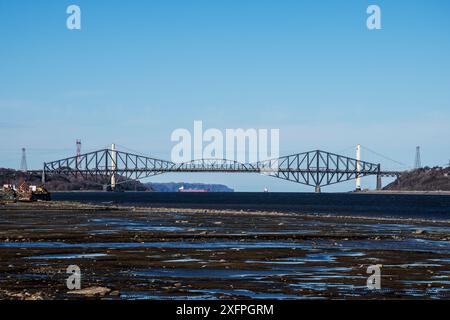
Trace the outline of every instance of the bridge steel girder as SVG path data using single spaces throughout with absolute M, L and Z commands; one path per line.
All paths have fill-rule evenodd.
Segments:
M 109 180 L 113 174 L 119 175 L 127 180 L 132 179 L 140 179 L 163 173 L 157 170 L 171 167 L 176 165 L 172 162 L 149 157 L 108 149 L 101 150 L 88 153 L 51 162 L 44 163 L 44 174 L 57 174 L 79 176 L 86 178 L 90 177 L 96 180 L 100 178 L 105 180 Z M 115 156 L 115 165 L 113 170 L 114 154 Z
M 380 165 L 359 160 L 359 170 L 357 170 L 358 160 L 332 153 L 319 150 L 311 151 L 259 162 L 251 164 L 223 159 L 201 159 L 179 164 L 169 161 L 162 160 L 115 150 L 104 149 L 51 162 L 44 163 L 44 174 L 54 174 L 71 175 L 86 178 L 90 177 L 94 179 L 110 179 L 112 175 L 118 175 L 127 180 L 132 179 L 136 180 L 169 172 L 223 172 L 246 173 L 258 173 L 318 188 L 350 180 L 369 175 L 383 175 L 380 169 Z M 115 167 L 113 164 L 115 154 Z M 395 174 L 393 171 L 388 174 Z
M 260 162 L 256 164 L 262 171 L 266 170 L 268 175 L 281 179 L 319 188 L 323 186 L 331 185 L 369 175 L 378 175 L 380 171 L 380 165 L 363 161 L 324 151 L 318 150 L 301 153 Z M 357 169 L 358 161 L 360 169 Z

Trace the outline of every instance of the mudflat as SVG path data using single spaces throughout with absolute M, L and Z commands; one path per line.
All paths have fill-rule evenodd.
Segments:
M 301 299 L 345 298 L 350 299 L 388 299 L 449 298 L 450 288 L 450 222 L 443 220 L 396 218 L 383 218 L 253 210 L 165 208 L 83 204 L 63 201 L 44 203 L 17 203 L 0 205 L 0 299 L 229 299 L 252 298 Z M 367 286 L 367 267 L 378 264 L 381 268 L 381 290 L 369 290 Z M 70 265 L 78 266 L 81 272 L 81 291 L 67 288 L 67 280 L 71 275 L 66 272 Z

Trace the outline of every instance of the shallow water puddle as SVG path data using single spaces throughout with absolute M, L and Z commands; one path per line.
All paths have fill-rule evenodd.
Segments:
M 293 284 L 289 284 L 289 286 L 295 288 L 303 290 L 326 291 L 330 289 L 331 288 L 333 288 L 348 292 L 353 292 L 358 290 L 362 291 L 363 290 L 367 290 L 367 286 L 362 285 L 360 286 L 342 283 L 319 282 L 313 282 L 307 281 L 309 282 L 301 282 Z M 319 281 L 323 279 L 316 279 L 318 280 L 310 279 L 313 281 Z
M 421 239 L 408 239 L 404 240 L 386 240 L 382 241 L 364 240 L 346 241 L 330 243 L 329 241 L 275 241 L 271 242 L 267 241 L 255 241 L 251 242 L 235 241 L 193 241 L 189 242 L 185 241 L 174 242 L 170 241 L 164 242 L 142 242 L 80 243 L 48 242 L 0 242 L 0 247 L 11 248 L 158 248 L 203 249 L 229 249 L 236 250 L 256 248 L 287 248 L 308 250 L 319 249 L 327 250 L 339 248 L 339 250 L 389 250 L 427 252 L 444 253 L 450 254 L 450 243 L 445 241 L 437 241 Z
M 114 227 L 119 230 L 140 231 L 154 231 L 175 232 L 184 231 L 185 229 L 180 227 L 170 226 L 165 225 L 160 221 L 154 221 L 156 220 L 148 221 L 143 221 L 123 219 L 105 218 L 99 218 L 97 219 L 92 219 L 89 224 L 85 224 L 88 226 L 110 226 Z M 169 221 L 163 221 L 167 224 Z
M 166 295 L 157 294 L 150 292 L 121 292 L 120 298 L 126 300 L 162 300 L 166 299 L 167 300 L 216 300 L 217 297 L 210 295 L 172 295 L 174 294 Z
M 37 256 L 25 257 L 25 259 L 38 260 L 43 259 L 41 260 L 61 259 L 89 259 L 108 256 L 108 254 L 100 253 L 96 253 L 92 254 L 61 254 L 45 255 Z
M 188 242 L 183 242 L 122 242 L 100 243 L 78 243 L 48 242 L 0 242 L 0 247 L 9 248 L 163 248 L 196 249 L 235 249 L 258 248 L 290 248 L 311 249 L 311 245 L 305 243 L 287 242 L 246 242 L 234 241 Z
M 229 290 L 227 289 L 205 289 L 203 290 L 189 290 L 189 292 L 197 293 L 201 293 L 211 295 L 225 295 L 231 297 L 235 296 L 246 297 L 253 299 L 296 299 L 308 297 L 301 295 L 292 295 L 275 292 L 255 292 L 250 290 L 240 289 Z
M 194 262 L 202 262 L 202 260 L 198 259 L 188 258 L 186 258 L 184 259 L 165 260 L 161 262 L 170 263 L 177 263 Z
M 365 255 L 364 253 L 358 252 L 326 252 L 322 253 L 309 253 L 303 258 L 298 258 L 294 257 L 292 258 L 287 258 L 288 261 L 297 261 L 297 259 L 309 262 L 335 262 L 337 258 L 337 257 L 341 256 L 352 257 L 360 257 Z
M 179 268 L 175 269 L 168 269 L 152 269 L 144 271 L 130 272 L 134 276 L 154 277 L 185 278 L 216 278 L 220 279 L 227 278 L 249 278 L 257 280 L 268 277 L 281 277 L 289 275 L 297 275 L 303 273 L 291 270 L 250 270 L 228 269 L 183 269 Z

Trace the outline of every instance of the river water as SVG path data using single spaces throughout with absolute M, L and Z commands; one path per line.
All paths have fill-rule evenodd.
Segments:
M 395 217 L 445 220 L 450 219 L 450 195 L 365 194 L 343 193 L 249 193 L 238 192 L 230 193 L 176 193 L 136 192 L 108 193 L 102 192 L 60 192 L 52 194 L 53 200 L 64 200 L 133 206 L 209 208 L 225 209 L 243 209 L 284 211 L 304 213 L 313 213 L 334 214 L 356 216 L 383 217 Z

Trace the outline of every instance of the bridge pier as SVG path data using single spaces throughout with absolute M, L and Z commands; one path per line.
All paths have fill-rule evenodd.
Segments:
M 380 172 L 381 172 L 381 166 L 379 163 L 377 167 L 376 185 L 376 190 L 381 190 L 382 188 L 382 180 Z
M 356 186 L 355 188 L 356 192 L 362 191 L 361 190 L 361 179 L 360 175 L 361 171 L 361 147 L 359 143 L 356 147 Z
M 376 190 L 381 190 L 382 188 L 382 179 L 381 175 L 378 174 L 376 178 L 377 179 L 376 182 Z
M 321 189 L 320 185 L 319 185 L 315 187 L 315 193 L 321 193 Z
M 116 187 L 116 179 L 117 161 L 117 155 L 116 151 L 115 144 L 112 144 L 111 149 L 111 172 L 111 190 L 114 191 L 115 191 Z
M 41 181 L 43 185 L 46 183 L 46 175 L 45 168 L 45 164 L 44 162 L 43 171 L 42 169 L 42 174 Z

